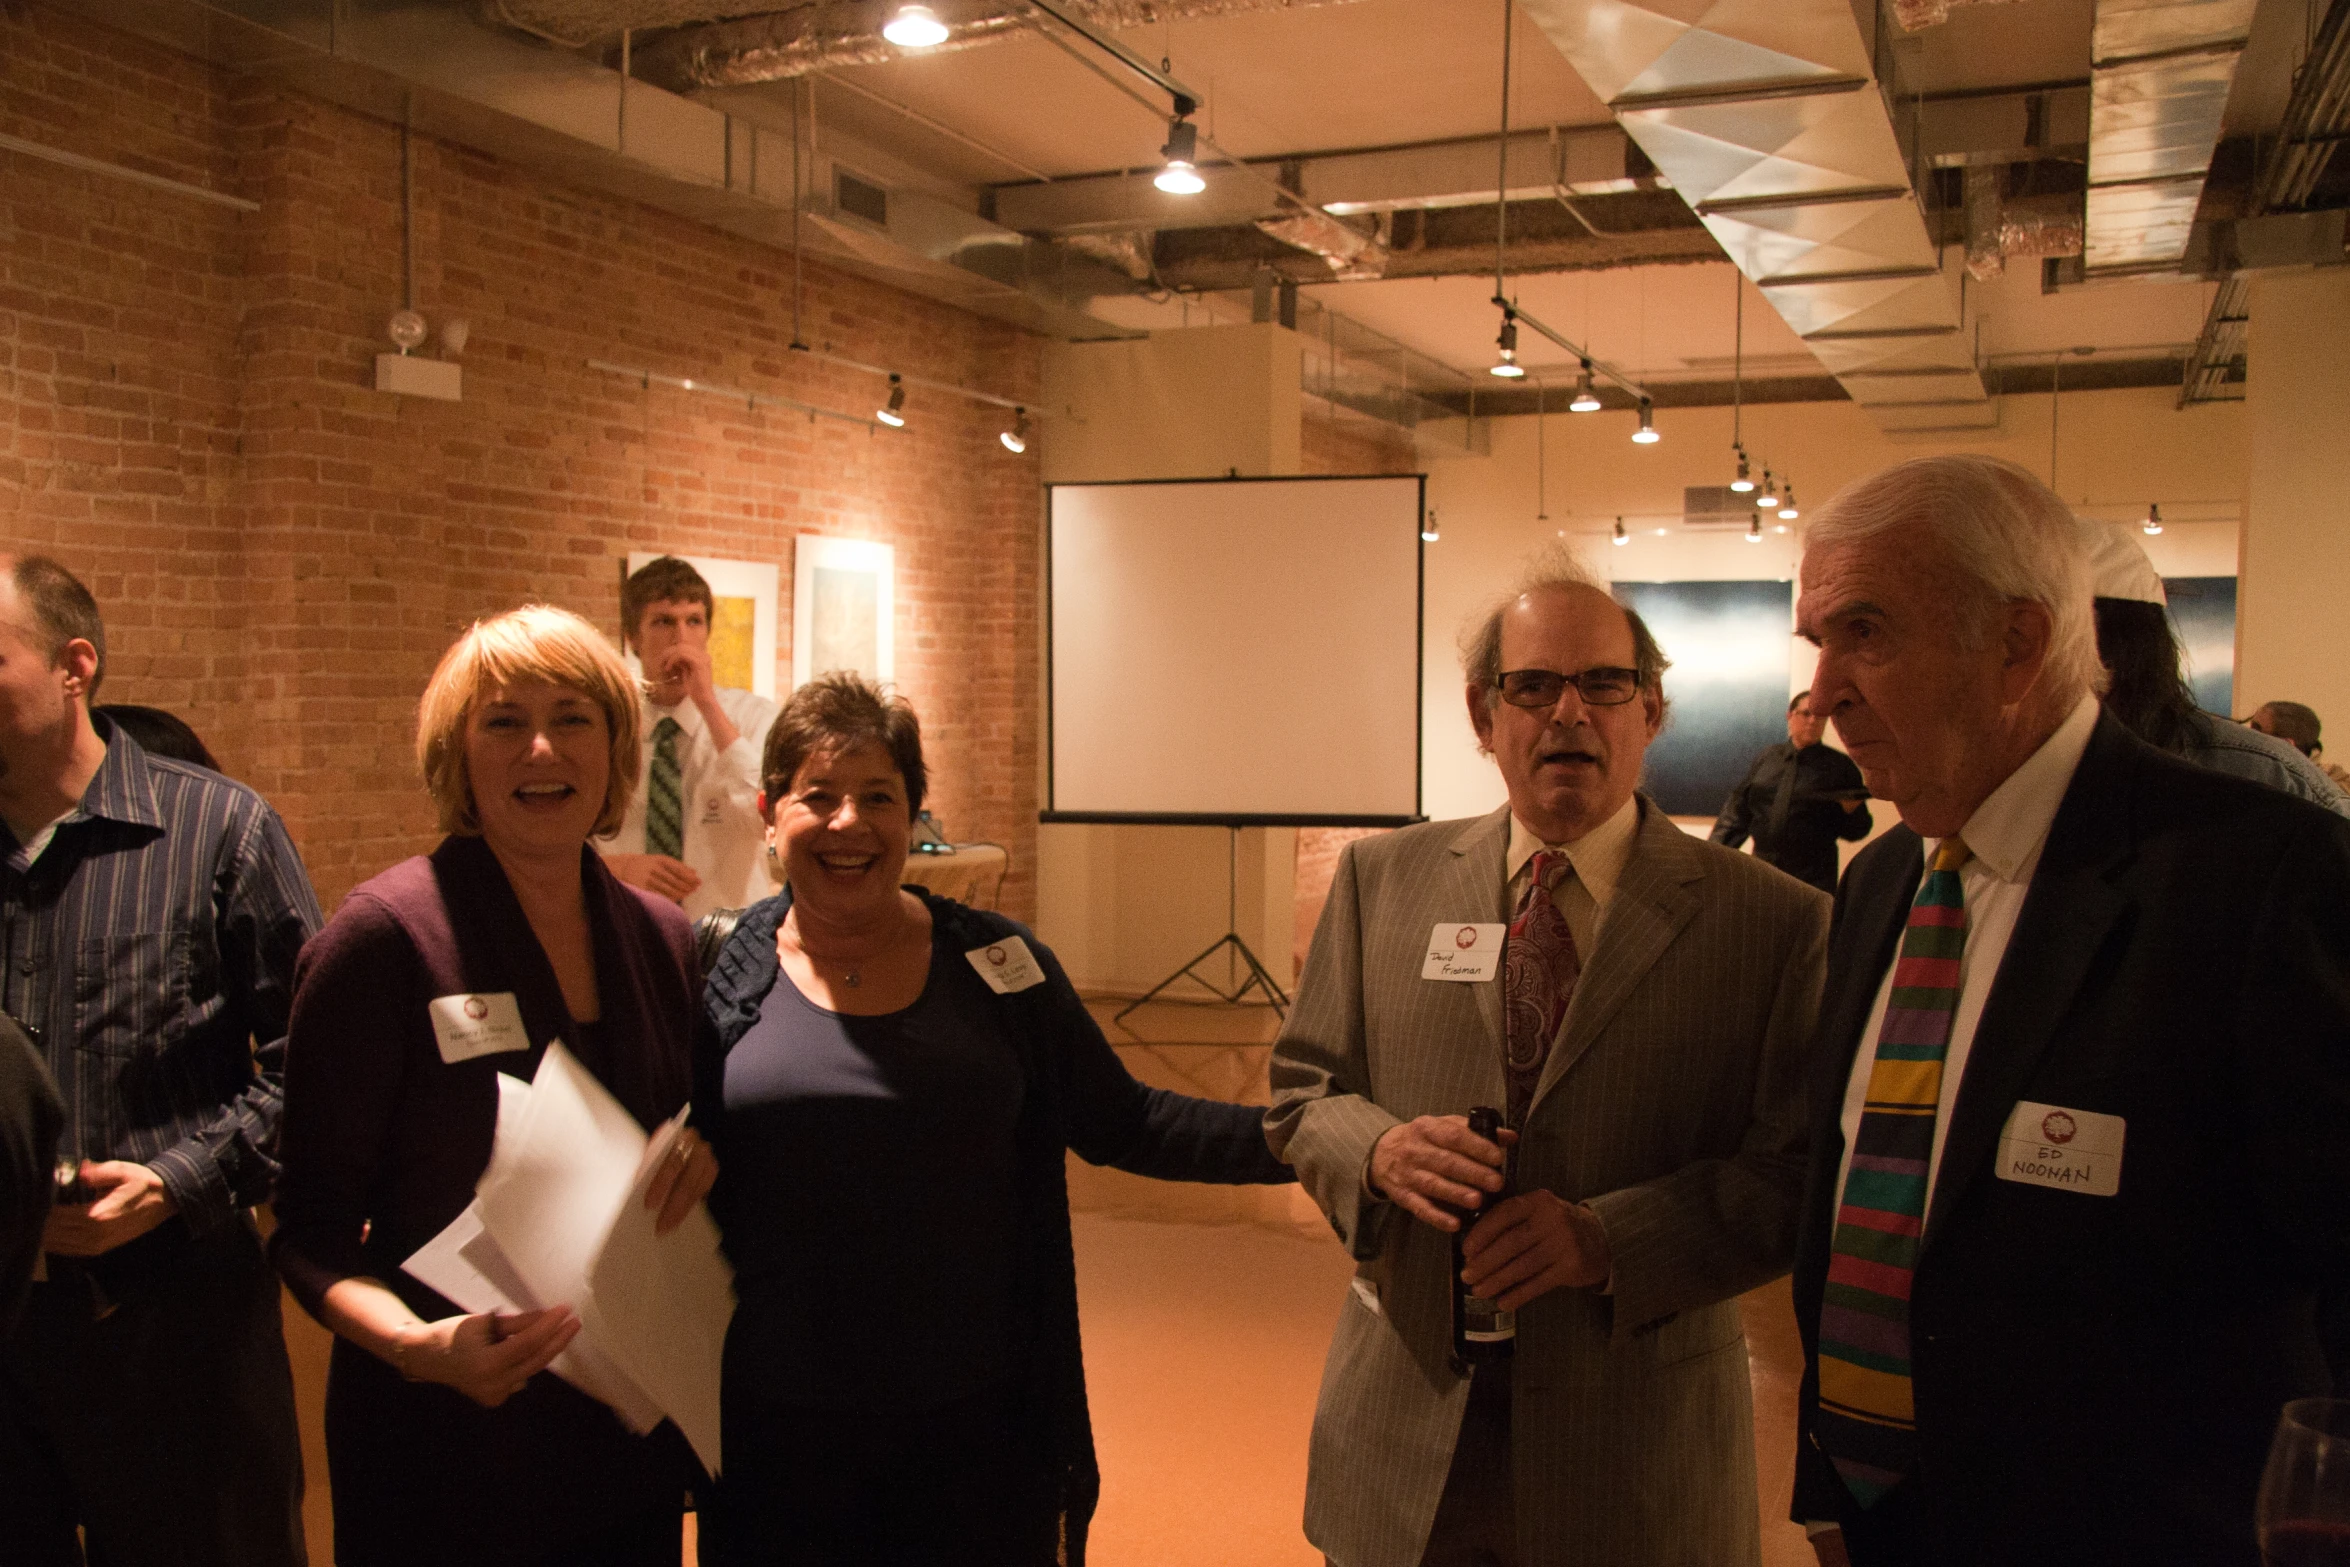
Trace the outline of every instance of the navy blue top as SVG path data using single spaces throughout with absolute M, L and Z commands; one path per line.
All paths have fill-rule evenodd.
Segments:
M 728 1345 L 728 1369 L 770 1398 L 801 1407 L 934 1407 L 1003 1382 L 1013 1374 L 1016 1130 L 1027 1090 L 1021 1062 L 995 1019 L 991 994 L 963 956 L 936 937 L 923 993 L 906 1009 L 879 1016 L 842 1015 L 816 1005 L 782 974 L 724 1063 L 728 1163 L 760 1171 L 756 1188 L 732 1187 L 716 1203 L 741 1302 Z

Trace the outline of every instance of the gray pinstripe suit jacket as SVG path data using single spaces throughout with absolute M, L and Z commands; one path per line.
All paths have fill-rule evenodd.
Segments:
M 1556 1289 L 1519 1313 L 1512 1444 L 1520 1567 L 1734 1567 L 1759 1560 L 1749 1375 L 1736 1295 L 1788 1270 L 1804 1174 L 1805 1054 L 1821 987 L 1830 899 L 1752 858 L 1687 836 L 1644 798 L 1635 850 L 1609 905 L 1529 1112 L 1518 1183 L 1589 1204 L 1605 1222 L 1614 1261 L 1613 1292 Z M 1412 1567 L 1421 1559 L 1466 1404 L 1467 1384 L 1449 1365 L 1449 1237 L 1366 1195 L 1361 1182 L 1373 1142 L 1398 1121 L 1503 1101 L 1501 984 L 1422 981 L 1421 964 L 1435 924 L 1504 919 L 1508 810 L 1471 822 L 1429 823 L 1351 845 L 1341 860 L 1272 1068 L 1271 1145 L 1292 1164 L 1360 1265 L 1329 1351 L 1312 1437 L 1306 1535 L 1341 1567 Z

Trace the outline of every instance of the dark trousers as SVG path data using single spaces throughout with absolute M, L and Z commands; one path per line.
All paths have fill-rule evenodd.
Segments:
M 1475 1371 L 1468 1404 L 1440 1502 L 1422 1558 L 1423 1567 L 1512 1567 L 1517 1560 L 1511 1457 L 1511 1367 L 1507 1362 Z
M 12 1567 L 77 1567 L 84 1559 L 74 1531 L 85 1530 L 91 1567 L 302 1567 L 306 1560 L 301 1517 L 302 1465 L 277 1284 L 249 1225 L 197 1241 L 175 1220 L 109 1255 L 89 1262 L 50 1258 L 51 1280 L 34 1286 L 23 1317 L 0 1348 L 0 1561 Z
M 1025 1429 L 1016 1398 L 1007 1390 L 985 1393 L 926 1411 L 808 1409 L 767 1401 L 753 1391 L 729 1387 L 724 1408 L 724 1472 L 703 1522 L 703 1559 L 723 1567 L 1047 1567 L 1056 1560 L 1061 1506 L 1046 1459 Z
M 1869 1509 L 1851 1508 L 1843 1521 L 1845 1547 L 1854 1567 L 1931 1567 L 1938 1559 L 1931 1549 L 1931 1536 L 1926 1527 L 1926 1482 L 1914 1475 L 1894 1487 Z

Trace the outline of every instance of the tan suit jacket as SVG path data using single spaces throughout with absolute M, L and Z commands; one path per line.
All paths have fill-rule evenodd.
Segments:
M 1588 1204 L 1604 1221 L 1614 1259 L 1613 1291 L 1556 1289 L 1519 1312 L 1512 1447 L 1520 1567 L 1736 1567 L 1759 1558 L 1749 1374 L 1736 1295 L 1789 1270 L 1805 1168 L 1805 1050 L 1820 994 L 1830 899 L 1753 858 L 1685 835 L 1644 797 L 1635 849 L 1609 904 L 1538 1087 L 1518 1157 L 1518 1184 Z M 1348 846 L 1272 1062 L 1271 1145 L 1292 1164 L 1360 1265 L 1329 1353 L 1313 1431 L 1305 1524 L 1309 1539 L 1341 1567 L 1412 1567 L 1421 1559 L 1466 1405 L 1467 1383 L 1450 1364 L 1449 1238 L 1363 1190 L 1372 1144 L 1399 1121 L 1503 1103 L 1502 984 L 1422 980 L 1422 962 L 1435 924 L 1504 920 L 1508 810 L 1475 821 L 1425 824 Z

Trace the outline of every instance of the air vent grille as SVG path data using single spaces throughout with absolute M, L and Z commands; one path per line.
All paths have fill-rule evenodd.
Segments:
M 841 214 L 860 219 L 885 230 L 888 225 L 888 193 L 886 189 L 846 170 L 835 167 L 835 207 Z

